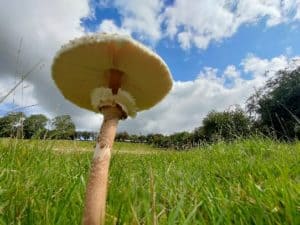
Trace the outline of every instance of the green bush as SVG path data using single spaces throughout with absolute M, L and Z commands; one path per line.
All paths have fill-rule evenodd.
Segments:
M 248 99 L 247 104 L 248 111 L 256 118 L 256 123 L 258 128 L 265 133 L 274 135 L 276 138 L 293 139 L 298 135 L 295 127 L 300 124 L 300 66 L 296 70 L 288 70 L 288 69 L 280 71 L 274 77 L 267 81 L 266 85 L 260 89 Z
M 250 134 L 251 123 L 250 118 L 246 115 L 244 111 L 239 108 L 235 109 L 221 112 L 212 111 L 204 118 L 202 130 L 203 134 L 208 141 L 213 141 L 222 139 L 223 140 L 232 140 L 236 138 L 249 136 Z

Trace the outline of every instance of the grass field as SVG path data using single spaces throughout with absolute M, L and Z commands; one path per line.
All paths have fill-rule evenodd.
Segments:
M 145 145 L 122 143 L 115 143 L 110 172 L 107 212 L 107 224 L 181 224 L 185 225 L 210 224 L 291 224 L 300 225 L 300 143 L 288 144 L 279 143 L 269 140 L 256 138 L 249 140 L 240 141 L 230 144 L 221 143 L 189 151 L 182 152 L 158 150 Z M 94 143 L 86 142 L 62 141 L 29 141 L 0 139 L 0 224 L 80 224 L 82 212 L 85 188 Z

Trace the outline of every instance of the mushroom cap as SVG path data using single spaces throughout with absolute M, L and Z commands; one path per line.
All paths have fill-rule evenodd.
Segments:
M 137 111 L 148 109 L 158 103 L 170 90 L 172 86 L 172 80 L 170 72 L 166 64 L 159 56 L 143 45 L 127 36 L 112 34 L 96 34 L 98 35 L 85 36 L 71 41 L 62 47 L 55 57 L 52 67 L 52 76 L 56 84 L 66 99 L 74 103 L 80 107 L 93 111 L 100 112 L 91 103 L 91 94 L 95 89 L 103 87 L 108 89 L 109 81 L 109 71 L 112 69 L 117 70 L 122 72 L 121 81 L 121 89 L 129 93 L 134 100 L 136 105 Z

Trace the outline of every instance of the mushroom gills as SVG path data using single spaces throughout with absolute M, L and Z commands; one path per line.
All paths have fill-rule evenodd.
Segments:
M 116 95 L 118 92 L 119 88 L 121 88 L 121 84 L 123 73 L 122 71 L 115 69 L 110 69 L 109 72 L 109 88 L 113 90 L 112 91 L 113 95 Z

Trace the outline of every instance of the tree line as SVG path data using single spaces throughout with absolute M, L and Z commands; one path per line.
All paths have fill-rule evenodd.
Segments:
M 72 120 L 70 115 L 64 115 L 58 116 L 51 120 L 48 119 L 45 115 L 41 114 L 31 115 L 27 117 L 23 112 L 11 112 L 6 115 L 0 118 L 0 137 L 10 137 L 30 139 L 32 138 L 45 139 L 74 139 L 76 136 L 75 124 Z
M 212 111 L 204 118 L 202 126 L 196 128 L 191 132 L 179 132 L 169 135 L 156 134 L 140 135 L 131 135 L 126 132 L 121 132 L 116 135 L 116 141 L 120 141 L 141 143 L 145 143 L 150 144 L 156 147 L 162 148 L 183 149 L 189 149 L 194 147 L 198 147 L 204 144 L 213 142 L 221 140 L 226 140 L 228 141 L 249 136 L 251 132 L 251 122 L 250 117 L 238 106 L 233 109 L 220 112 Z
M 231 141 L 238 138 L 244 138 L 254 134 L 264 135 L 270 137 L 282 140 L 289 140 L 300 139 L 300 66 L 296 69 L 292 70 L 287 69 L 278 71 L 276 75 L 267 81 L 265 86 L 257 90 L 253 95 L 249 97 L 246 103 L 246 112 L 237 106 L 231 109 L 220 112 L 215 111 L 211 111 L 204 119 L 201 126 L 197 127 L 191 132 L 180 132 L 169 135 L 158 134 L 138 135 L 132 135 L 125 132 L 121 132 L 116 135 L 116 141 L 143 143 L 147 143 L 160 148 L 187 149 L 201 145 L 204 143 L 210 143 L 221 140 L 227 141 Z M 69 139 L 94 140 L 97 136 L 96 132 L 82 131 L 77 131 L 74 123 L 69 115 L 62 115 L 50 120 L 43 114 L 27 116 L 22 112 L 12 112 L 0 118 L 0 137 L 34 138 L 51 139 Z

